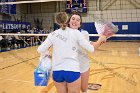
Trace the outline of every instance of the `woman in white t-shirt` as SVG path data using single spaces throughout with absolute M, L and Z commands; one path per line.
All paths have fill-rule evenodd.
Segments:
M 65 12 L 61 12 L 56 16 L 56 20 L 58 24 L 59 24 L 61 28 L 57 30 L 56 30 L 48 35 L 47 39 L 39 46 L 37 51 L 41 54 L 45 54 L 52 45 L 53 50 L 52 53 L 52 67 L 53 75 L 52 75 L 54 83 L 57 89 L 58 93 L 80 93 L 81 82 L 80 71 L 78 56 L 78 52 L 79 46 L 83 47 L 85 49 L 90 52 L 94 52 L 94 48 L 83 36 L 78 30 L 67 27 L 66 23 L 68 19 L 68 17 L 66 13 Z
M 78 53 L 78 57 L 80 64 L 81 81 L 81 89 L 82 93 L 87 93 L 88 86 L 88 82 L 90 69 L 89 61 L 87 53 L 80 47 L 79 46 Z M 73 29 L 77 29 L 78 30 L 79 28 L 79 30 L 87 41 L 89 41 L 89 33 L 85 30 L 81 29 L 80 31 L 80 28 L 82 23 L 82 18 L 80 14 L 76 13 L 75 13 L 71 15 L 68 21 L 69 27 Z M 105 36 L 100 36 L 97 42 L 90 42 L 93 44 L 94 48 L 98 48 L 102 43 L 102 42 L 106 41 L 106 40 Z M 105 38 L 102 40 L 100 39 Z

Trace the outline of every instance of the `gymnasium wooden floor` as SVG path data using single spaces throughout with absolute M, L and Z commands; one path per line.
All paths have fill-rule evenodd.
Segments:
M 92 90 L 89 89 L 89 93 L 140 93 L 140 56 L 138 52 L 138 48 L 140 44 L 140 42 L 107 42 L 107 43 L 101 46 L 99 50 L 95 52 L 94 56 L 89 55 L 90 57 L 90 66 L 91 64 L 90 78 L 89 82 L 90 84 L 95 83 L 101 84 L 103 86 L 98 91 Z M 56 90 L 51 79 L 49 82 L 49 85 L 46 87 L 38 87 L 34 86 L 34 79 L 33 74 L 35 66 L 37 66 L 38 62 L 39 54 L 36 52 L 37 46 L 33 46 L 35 47 L 31 47 L 5 52 L 0 53 L 0 93 L 45 93 L 44 90 L 47 93 L 56 93 Z

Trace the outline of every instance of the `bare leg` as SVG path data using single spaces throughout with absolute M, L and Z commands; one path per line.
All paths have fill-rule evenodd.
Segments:
M 67 86 L 66 82 L 63 82 L 59 83 L 54 81 L 54 84 L 56 88 L 58 93 L 68 93 L 67 90 Z
M 81 80 L 81 77 L 75 81 L 71 83 L 67 83 L 68 89 L 68 93 L 80 93 Z
M 88 89 L 88 84 L 89 76 L 90 68 L 89 70 L 83 73 L 81 73 L 81 91 L 86 93 Z

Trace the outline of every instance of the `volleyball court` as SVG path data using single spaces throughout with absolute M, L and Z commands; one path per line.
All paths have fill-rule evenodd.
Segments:
M 98 51 L 95 52 L 94 56 L 89 54 L 90 64 L 91 68 L 90 69 L 90 76 L 88 89 L 89 93 L 139 93 L 140 81 L 140 62 L 140 49 L 139 51 L 140 45 L 140 35 L 131 33 L 132 34 L 125 34 L 125 32 L 121 33 L 119 31 L 121 30 L 119 26 L 118 28 L 113 28 L 118 30 L 117 34 L 115 31 L 113 34 L 107 34 L 112 36 L 107 38 L 109 38 L 106 43 L 105 43 L 99 47 Z M 0 50 L 0 92 L 3 93 L 41 93 L 57 93 L 51 76 L 47 86 L 35 86 L 34 83 L 34 71 L 37 66 L 38 66 L 39 60 L 40 55 L 36 51 L 38 47 L 46 38 L 48 34 L 48 29 L 47 31 L 43 30 L 41 30 L 37 33 L 32 33 L 31 29 L 26 31 L 22 31 L 18 33 L 1 33 L 0 36 L 1 43 Z M 97 27 L 97 28 L 102 29 L 109 29 L 105 26 L 104 27 L 106 28 L 100 28 L 101 25 L 106 25 L 106 22 L 111 22 L 107 20 L 109 19 L 113 19 L 113 16 L 105 18 L 101 18 L 97 15 L 93 15 L 94 20 L 95 19 L 99 19 L 93 21 Z M 101 32 L 95 32 L 92 34 L 90 34 L 90 38 L 98 37 L 100 33 Z M 100 84 L 101 86 L 98 90 L 94 90 L 94 84 Z M 121 28 L 125 30 L 129 30 L 129 25 L 123 25 Z M 113 6 L 116 8 L 117 4 Z M 126 4 L 121 4 L 126 6 L 128 5 Z M 50 29 L 49 34 L 51 31 Z M 108 7 L 103 7 L 106 8 Z

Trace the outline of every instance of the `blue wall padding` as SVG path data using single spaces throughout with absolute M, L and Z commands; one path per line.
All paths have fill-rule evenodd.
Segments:
M 114 24 L 118 26 L 119 30 L 117 33 L 118 34 L 136 34 L 140 35 L 140 22 L 113 22 Z M 82 28 L 88 31 L 90 35 L 91 34 L 97 34 L 96 30 L 95 29 L 94 22 L 90 22 L 88 23 L 84 23 L 82 24 Z M 140 37 L 113 37 L 108 40 L 140 40 Z M 128 25 L 128 30 L 123 30 L 122 27 L 124 25 Z M 98 37 L 90 37 L 91 40 L 97 40 Z M 54 29 L 58 28 L 59 26 L 55 24 L 54 25 Z

